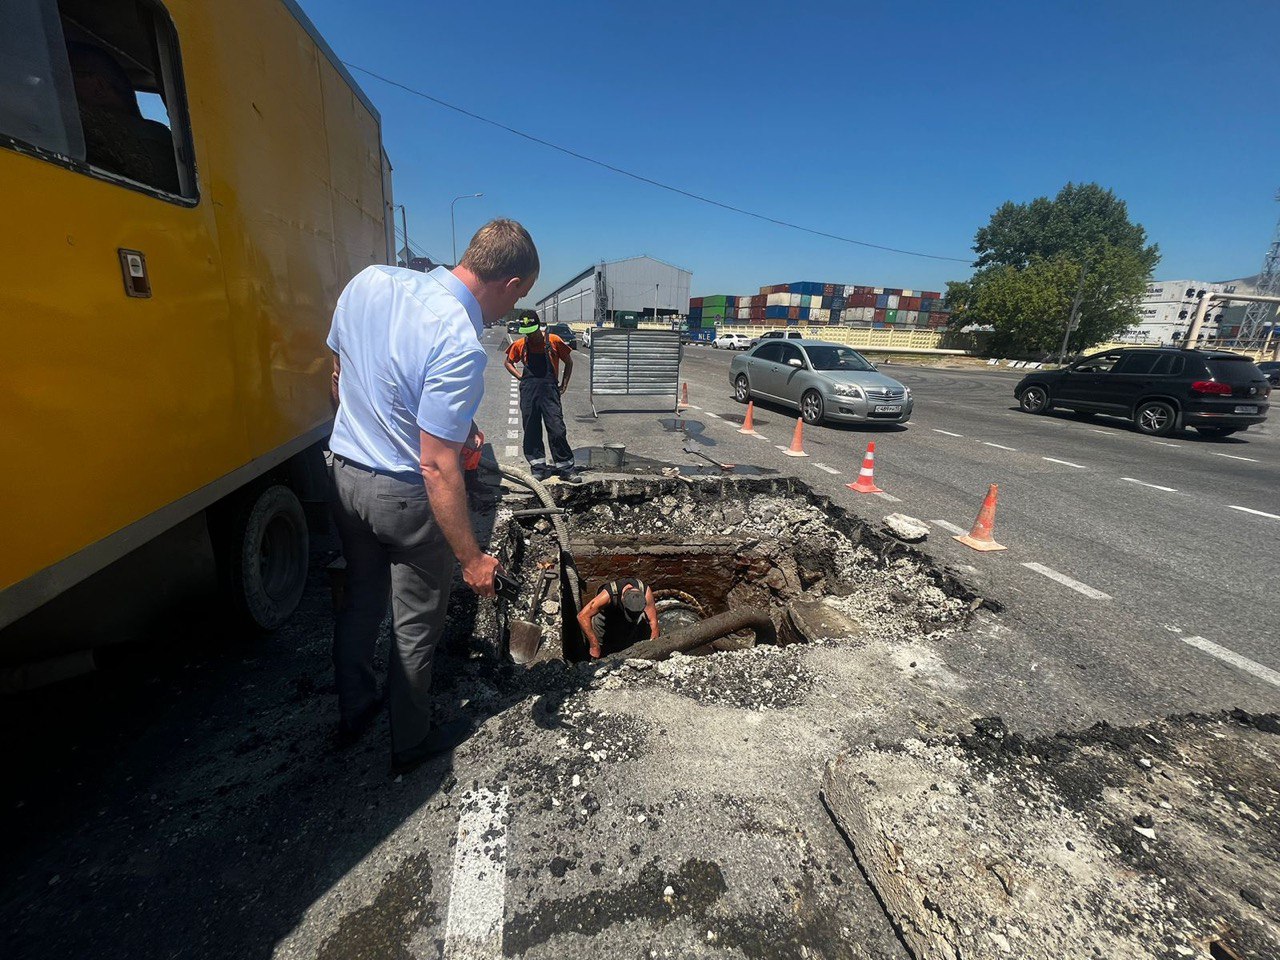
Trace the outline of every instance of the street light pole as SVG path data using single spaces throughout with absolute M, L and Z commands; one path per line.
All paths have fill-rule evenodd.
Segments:
M 654 320 L 656 325 L 658 319 L 658 305 L 660 284 L 655 284 L 655 299 Z
M 395 204 L 394 207 L 400 210 L 402 221 L 402 229 L 405 252 L 405 266 L 408 267 L 409 255 L 410 251 L 407 230 L 407 219 L 406 208 L 404 204 Z
M 476 198 L 483 197 L 483 192 L 470 195 L 464 195 L 454 198 L 451 202 L 451 230 L 452 242 L 453 266 L 457 266 L 455 206 L 457 201 L 461 199 Z
M 1077 323 L 1079 310 L 1083 294 L 1085 280 L 1088 270 L 1088 263 L 1082 265 L 1077 287 L 1073 300 L 1068 322 L 1066 328 L 1059 357 L 1059 364 L 1064 364 L 1071 333 Z

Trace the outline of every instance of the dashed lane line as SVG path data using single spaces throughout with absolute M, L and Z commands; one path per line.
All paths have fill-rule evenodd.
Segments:
M 1280 687 L 1280 673 L 1200 636 L 1179 637 L 1184 642 L 1244 671 L 1276 687 Z
M 1240 461 L 1258 463 L 1258 460 L 1251 458 L 1211 451 L 1212 455 Z
M 1092 599 L 1099 600 L 1112 600 L 1111 596 L 1042 564 L 1027 561 L 1023 566 L 1082 594 Z
M 964 434 L 955 433 L 937 428 L 932 428 L 933 432 L 956 438 L 963 438 Z
M 1123 481 L 1137 484 L 1146 487 L 1159 490 L 1165 492 L 1178 492 L 1175 488 L 1148 483 L 1134 478 L 1126 477 L 1121 477 Z
M 1049 457 L 1041 457 L 1041 459 L 1045 461 L 1078 469 L 1086 469 L 1086 466 L 1067 461 Z
M 982 441 L 983 445 L 993 447 L 1011 452 L 1017 452 L 1018 449 L 996 443 L 987 441 Z
M 514 457 L 518 455 L 519 449 L 516 445 L 505 445 L 504 456 L 509 457 Z
M 760 440 L 768 442 L 768 438 L 765 436 L 758 433 L 753 434 L 749 434 L 755 439 Z
M 508 420 L 508 424 L 514 426 L 519 426 L 519 417 L 509 417 Z
M 1182 444 L 1156 440 L 1153 441 L 1153 443 L 1167 447 L 1180 448 Z
M 503 926 L 505 910 L 507 803 L 507 788 L 503 786 L 494 791 L 482 788 L 473 794 L 459 819 L 446 923 L 443 956 L 446 960 L 497 960 L 503 956 Z
M 708 418 L 715 419 L 722 419 L 718 414 L 708 411 L 703 411 L 704 416 Z
M 935 525 L 957 536 L 964 536 L 970 532 L 948 521 L 937 519 L 931 519 L 928 523 Z
M 835 475 L 839 475 L 840 471 L 821 463 L 815 462 L 813 466 L 829 474 Z
M 1231 509 L 1246 513 L 1260 516 L 1272 519 L 1280 520 L 1280 515 L 1275 514 L 1241 506 L 1233 505 L 1227 505 Z
M 508 430 L 506 435 L 508 439 L 519 439 L 519 434 L 518 430 Z
M 887 493 L 887 492 L 882 491 L 875 494 L 874 495 L 888 502 L 896 503 L 901 502 L 901 499 Z

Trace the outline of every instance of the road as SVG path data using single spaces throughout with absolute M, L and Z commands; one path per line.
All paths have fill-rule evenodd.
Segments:
M 471 714 L 481 729 L 462 749 L 403 778 L 388 778 L 385 724 L 345 753 L 328 743 L 336 711 L 329 656 L 331 617 L 324 566 L 337 552 L 332 538 L 316 538 L 312 579 L 298 616 L 269 638 L 236 635 L 216 616 L 176 618 L 108 655 L 99 674 L 1 702 L 0 720 L 13 733 L 0 807 L 7 843 L 0 917 L 8 954 L 17 957 L 534 957 L 906 957 L 816 794 L 824 762 L 842 749 L 953 730 L 956 719 L 997 714 L 1024 733 L 1134 722 L 1185 711 L 1280 711 L 1277 545 L 1280 444 L 1275 427 L 1218 442 L 1144 439 L 1111 420 L 1028 416 L 1014 410 L 1011 372 L 885 366 L 914 390 L 917 412 L 906 429 L 806 427 L 807 459 L 785 457 L 796 415 L 776 406 L 756 409 L 761 440 L 740 435 L 725 352 L 689 347 L 683 367 L 692 406 L 679 418 L 645 398 L 605 398 L 591 417 L 583 351 L 565 401 L 571 441 L 583 454 L 607 441 L 625 441 L 630 456 L 705 468 L 685 445 L 768 476 L 796 476 L 874 525 L 895 510 L 923 519 L 932 529 L 923 550 L 1000 608 L 962 630 L 887 636 L 844 647 L 798 646 L 699 659 L 680 674 L 655 670 L 623 676 L 557 667 L 526 675 L 494 663 L 476 646 L 474 604 L 459 592 L 436 674 L 441 708 Z M 479 417 L 498 460 L 521 462 L 513 390 L 499 360 L 503 336 L 490 330 L 486 397 Z M 1007 551 L 977 554 L 950 538 L 973 521 L 989 482 L 1001 486 L 995 534 Z M 876 481 L 893 500 L 847 491 L 869 439 L 877 441 Z

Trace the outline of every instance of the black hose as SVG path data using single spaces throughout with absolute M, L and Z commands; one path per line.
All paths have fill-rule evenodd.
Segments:
M 637 659 L 664 660 L 676 652 L 683 652 L 700 647 L 743 629 L 752 629 L 755 633 L 757 643 L 776 643 L 776 630 L 767 612 L 750 609 L 739 609 L 716 615 L 691 626 L 656 639 L 643 641 L 612 655 L 607 659 Z

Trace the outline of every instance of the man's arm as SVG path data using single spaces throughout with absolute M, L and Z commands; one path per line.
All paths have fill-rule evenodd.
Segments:
M 340 395 L 339 391 L 340 377 L 340 359 L 338 354 L 335 350 L 332 355 L 332 369 L 330 389 L 331 402 L 335 412 L 340 404 Z
M 506 359 L 504 364 L 505 368 L 510 375 L 517 380 L 521 380 L 522 376 L 520 372 L 510 358 Z
M 559 391 L 562 395 L 567 390 L 570 380 L 573 367 L 573 360 L 566 350 L 566 355 L 563 359 L 564 365 L 564 369 L 560 384 Z
M 609 601 L 608 594 L 602 589 L 582 610 L 578 615 L 578 623 L 584 635 L 587 639 L 590 656 L 598 659 L 601 655 L 600 639 L 596 636 L 592 622 L 592 618 L 604 608 Z
M 435 518 L 454 554 L 462 566 L 464 580 L 471 589 L 482 597 L 495 597 L 494 576 L 501 567 L 497 559 L 482 552 L 474 536 L 467 507 L 465 485 L 460 463 L 461 442 L 446 441 L 425 431 L 420 431 L 420 463 L 423 479 Z
M 660 630 L 655 598 L 651 588 L 646 587 L 646 614 L 650 625 L 651 633 L 650 640 L 657 639 L 659 636 Z

